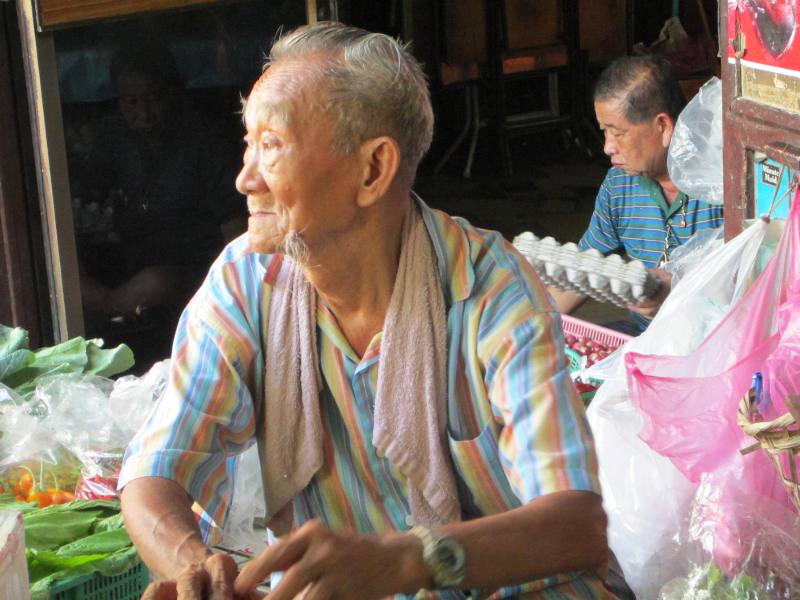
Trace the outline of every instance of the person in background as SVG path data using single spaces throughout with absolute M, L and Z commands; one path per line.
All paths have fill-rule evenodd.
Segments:
M 590 224 L 578 244 L 582 250 L 595 249 L 603 254 L 620 253 L 644 263 L 662 284 L 656 295 L 630 307 L 635 325 L 633 333 L 639 333 L 645 329 L 669 292 L 671 276 L 668 272 L 660 268 L 676 247 L 682 245 L 698 230 L 721 227 L 723 223 L 722 206 L 710 204 L 699 198 L 692 198 L 681 192 L 670 179 L 667 169 L 667 153 L 678 116 L 685 105 L 685 98 L 669 64 L 664 60 L 651 56 L 626 56 L 613 61 L 600 75 L 594 90 L 595 116 L 604 135 L 604 151 L 611 161 L 611 166 L 599 190 Z M 570 314 L 582 305 L 586 297 L 575 292 L 550 289 L 560 313 Z
M 164 316 L 166 354 L 181 309 L 203 278 L 208 268 L 225 243 L 245 231 L 245 218 L 232 179 L 236 171 L 234 146 L 215 134 L 214 129 L 184 103 L 184 86 L 170 51 L 157 43 L 147 42 L 115 51 L 109 72 L 117 97 L 117 114 L 104 123 L 84 162 L 92 171 L 83 170 L 80 187 L 105 196 L 104 210 L 112 214 L 113 242 L 94 248 L 90 242 L 78 248 L 82 271 L 81 281 L 86 317 L 100 323 L 110 317 L 134 317 L 146 311 Z
M 432 141 L 433 115 L 425 76 L 407 49 L 390 37 L 335 23 L 320 23 L 290 32 L 274 44 L 266 70 L 250 92 L 244 111 L 247 145 L 237 183 L 250 211 L 248 234 L 227 247 L 182 315 L 177 333 L 167 390 L 127 450 L 119 482 L 126 527 L 145 562 L 161 581 L 149 586 L 145 599 L 245 598 L 264 577 L 272 577 L 271 600 L 409 597 L 426 588 L 429 598 L 615 598 L 605 585 L 609 555 L 596 458 L 583 407 L 568 373 L 559 318 L 535 272 L 504 238 L 429 208 L 411 189 L 419 162 Z M 230 490 L 225 458 L 259 444 L 271 544 L 239 574 L 231 556 L 212 553 L 204 541 L 205 519 L 198 525 L 191 508 L 196 501 L 218 525 L 225 520 Z

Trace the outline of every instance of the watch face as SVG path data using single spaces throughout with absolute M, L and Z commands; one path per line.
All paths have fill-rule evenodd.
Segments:
M 443 568 L 450 571 L 457 570 L 463 563 L 463 556 L 459 556 L 459 554 L 450 542 L 450 540 L 442 540 L 437 546 L 435 553 L 435 558 Z
M 432 558 L 437 567 L 435 570 L 437 573 L 437 584 L 441 587 L 450 587 L 459 585 L 463 579 L 464 575 L 465 555 L 463 548 L 459 543 L 454 540 L 447 538 L 443 538 L 438 540 L 434 549 Z

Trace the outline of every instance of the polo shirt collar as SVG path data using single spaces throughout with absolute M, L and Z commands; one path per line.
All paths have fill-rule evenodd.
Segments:
M 688 197 L 683 192 L 679 191 L 674 202 L 670 205 L 667 204 L 662 188 L 655 180 L 643 176 L 639 176 L 639 187 L 648 194 L 662 211 L 667 219 L 671 217 L 688 201 Z

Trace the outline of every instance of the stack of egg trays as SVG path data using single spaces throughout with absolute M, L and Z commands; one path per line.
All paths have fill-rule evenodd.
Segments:
M 651 296 L 658 290 L 659 282 L 648 271 L 643 263 L 636 260 L 627 262 L 620 256 L 616 254 L 605 256 L 595 249 L 581 251 L 575 243 L 560 244 L 552 237 L 539 238 L 530 232 L 524 232 L 514 238 L 513 244 L 534 268 L 545 283 L 561 290 L 572 291 L 591 297 L 601 302 L 607 302 L 623 307 Z

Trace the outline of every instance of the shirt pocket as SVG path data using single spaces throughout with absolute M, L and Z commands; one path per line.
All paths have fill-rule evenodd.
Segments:
M 494 425 L 490 421 L 476 438 L 462 440 L 457 440 L 448 432 L 449 449 L 459 481 L 459 489 L 467 492 L 469 496 L 467 505 L 471 504 L 473 509 L 477 509 L 478 514 L 469 516 L 489 515 L 504 512 L 522 505 L 512 490 L 501 463 Z M 473 513 L 469 506 L 463 506 L 467 513 Z

